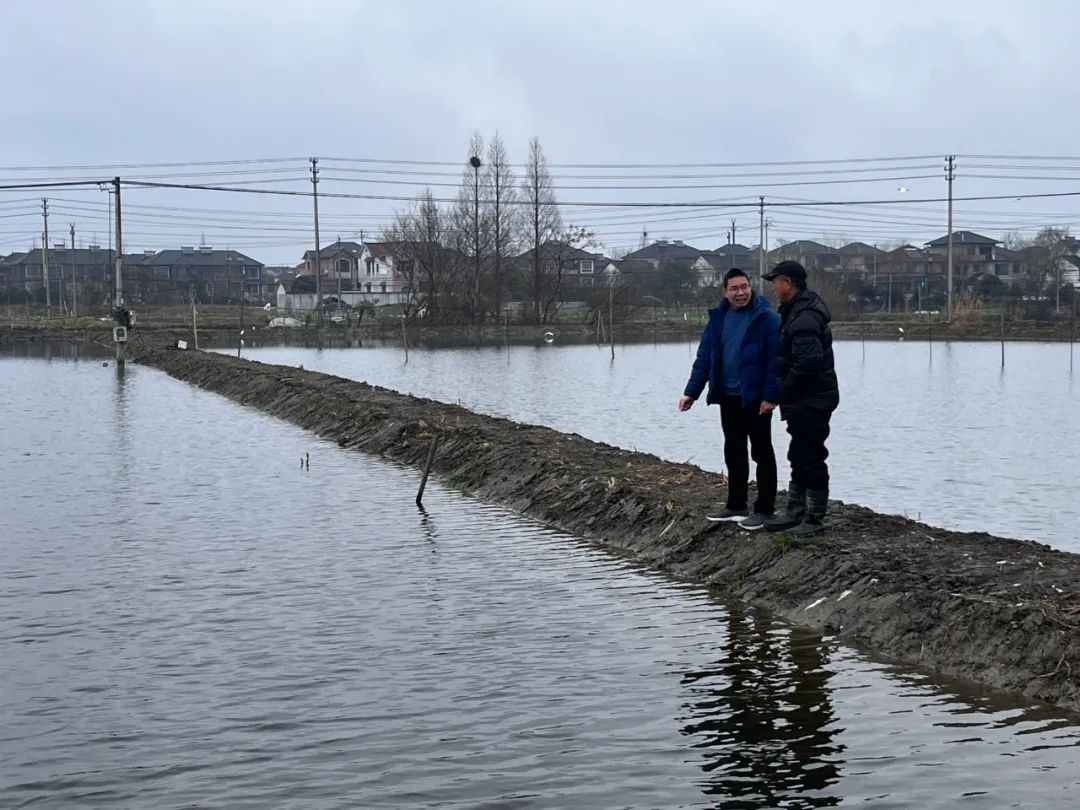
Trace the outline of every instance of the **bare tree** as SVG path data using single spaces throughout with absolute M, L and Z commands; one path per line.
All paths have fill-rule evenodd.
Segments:
M 583 227 L 570 224 L 554 239 L 544 243 L 541 248 L 542 256 L 544 261 L 540 287 L 542 304 L 540 314 L 540 321 L 546 323 L 556 314 L 564 301 L 563 286 L 567 271 L 579 269 L 573 266 L 579 263 L 582 257 L 580 251 L 595 244 L 595 234 Z M 594 274 L 596 269 L 594 259 Z
M 417 309 L 424 308 L 438 320 L 443 320 L 455 313 L 461 288 L 464 255 L 458 248 L 460 231 L 453 226 L 452 217 L 443 210 L 433 198 L 430 188 L 426 188 L 407 212 L 398 214 L 392 224 L 384 233 L 384 241 L 389 242 L 394 258 L 395 271 L 402 277 L 413 292 L 412 297 Z
M 1055 312 L 1060 313 L 1062 278 L 1066 257 L 1070 253 L 1072 241 L 1068 228 L 1056 228 L 1047 226 L 1041 229 L 1032 240 L 1032 244 L 1040 248 L 1039 259 L 1034 264 L 1034 269 L 1037 275 L 1036 281 L 1040 294 L 1044 291 L 1048 278 L 1054 287 L 1055 299 Z
M 502 297 L 504 290 L 504 257 L 515 254 L 518 213 L 515 208 L 518 198 L 515 175 L 509 163 L 504 143 L 497 131 L 489 143 L 483 185 L 486 196 L 486 217 L 490 227 L 493 258 L 493 312 L 497 320 L 502 308 Z
M 547 269 L 558 272 L 558 262 L 542 256 L 545 243 L 555 240 L 561 229 L 561 216 L 556 202 L 552 181 L 539 139 L 534 136 L 530 141 L 524 176 L 521 185 L 525 214 L 522 225 L 526 243 L 530 244 L 533 288 L 533 316 L 536 323 L 541 323 L 545 264 Z
M 487 221 L 488 207 L 481 203 L 481 169 L 485 149 L 484 138 L 476 131 L 470 139 L 468 161 L 463 172 L 457 202 L 453 210 L 453 223 L 457 233 L 457 247 L 470 258 L 468 289 L 462 291 L 468 304 L 471 320 L 478 323 L 483 319 L 484 309 L 481 300 L 481 282 L 490 249 L 490 228 Z

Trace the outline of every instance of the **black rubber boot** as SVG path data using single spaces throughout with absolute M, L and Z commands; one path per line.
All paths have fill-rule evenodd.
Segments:
M 789 483 L 787 504 L 784 512 L 776 514 L 763 527 L 768 531 L 780 531 L 794 528 L 802 524 L 806 514 L 807 494 L 805 488 L 792 482 Z
M 823 521 L 826 514 L 828 502 L 828 491 L 811 491 L 806 492 L 807 499 L 806 513 L 803 521 L 797 526 L 791 530 L 791 534 L 797 536 L 805 536 L 815 534 L 823 531 L 825 527 Z

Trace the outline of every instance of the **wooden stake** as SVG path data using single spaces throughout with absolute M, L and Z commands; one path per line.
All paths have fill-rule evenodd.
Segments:
M 438 443 L 438 432 L 433 432 L 432 438 L 422 478 L 415 501 L 418 506 L 422 504 L 422 499 L 433 463 Z

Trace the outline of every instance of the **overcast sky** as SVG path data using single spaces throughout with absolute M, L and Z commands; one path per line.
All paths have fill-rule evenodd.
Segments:
M 529 137 L 539 136 L 559 185 L 605 186 L 559 192 L 560 200 L 609 202 L 790 199 L 827 201 L 935 197 L 945 194 L 942 156 L 957 152 L 957 196 L 1080 191 L 1080 160 L 1020 161 L 1017 156 L 1078 157 L 1080 50 L 1074 45 L 1080 7 L 1070 2 L 779 2 L 584 0 L 540 3 L 307 0 L 99 0 L 80 2 L 4 0 L 0 14 L 0 96 L 5 101 L 0 143 L 3 182 L 44 177 L 142 176 L 228 170 L 279 169 L 277 175 L 189 176 L 191 183 L 266 178 L 262 187 L 304 190 L 305 157 L 323 158 L 321 191 L 411 198 L 424 180 L 456 183 L 454 176 L 345 173 L 343 167 L 456 173 L 457 167 L 333 163 L 329 157 L 464 163 L 471 132 L 501 133 L 514 161 L 524 160 Z M 126 247 L 135 251 L 201 241 L 236 247 L 268 263 L 295 263 L 310 244 L 309 200 L 186 190 L 126 190 Z M 923 240 L 945 232 L 943 204 L 769 210 L 771 239 Z M 607 249 L 636 245 L 644 228 L 651 238 L 683 238 L 704 248 L 723 245 L 732 213 L 725 210 L 565 208 L 564 218 L 591 225 Z M 106 242 L 106 196 L 95 189 L 0 192 L 0 252 L 28 248 L 41 232 L 38 197 L 51 197 L 51 225 Z M 958 204 L 957 225 L 998 237 L 1006 230 L 1072 223 L 1080 198 L 1014 199 Z M 404 200 L 324 200 L 323 241 L 376 232 Z M 911 161 L 681 169 L 573 170 L 565 164 L 765 163 L 910 156 Z M 104 165 L 290 158 L 292 162 L 218 168 L 122 169 Z M 736 208 L 738 242 L 757 244 L 759 218 L 749 205 Z M 976 179 L 972 174 L 1048 176 L 1048 180 Z M 712 185 L 708 188 L 613 189 L 634 185 Z M 631 180 L 571 179 L 581 175 L 630 176 Z M 648 175 L 677 173 L 702 179 L 658 179 Z M 17 170 L 85 165 L 103 169 Z M 453 188 L 432 187 L 437 196 L 452 196 Z M 836 174 L 791 175 L 808 169 Z

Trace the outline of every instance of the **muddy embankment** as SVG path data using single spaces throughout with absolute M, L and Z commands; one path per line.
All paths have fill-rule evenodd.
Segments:
M 1080 710 L 1080 557 L 1031 542 L 1001 539 L 986 534 L 956 533 L 838 502 L 830 507 L 830 531 L 797 543 L 783 535 L 747 534 L 730 525 L 708 523 L 703 516 L 722 499 L 723 476 L 541 427 L 525 425 L 319 373 L 199 352 L 157 349 L 134 358 L 175 377 L 289 421 L 338 444 L 418 467 L 424 466 L 434 430 L 440 435 L 433 470 L 444 483 L 587 539 L 682 579 L 704 584 L 859 647 L 937 672 Z

